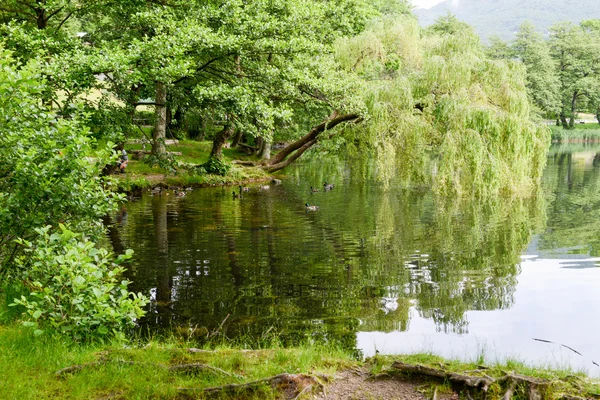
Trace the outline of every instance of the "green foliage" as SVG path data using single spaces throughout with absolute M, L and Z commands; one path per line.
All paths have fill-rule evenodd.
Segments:
M 600 22 L 596 20 L 587 20 L 578 25 L 565 22 L 554 24 L 550 30 L 550 38 L 546 41 L 530 22 L 522 24 L 515 40 L 509 44 L 495 40 L 487 51 L 495 59 L 518 59 L 525 65 L 527 72 L 527 87 L 529 96 L 536 112 L 550 119 L 559 119 L 564 129 L 574 129 L 576 114 L 582 111 L 600 115 L 600 45 L 598 45 L 600 38 Z
M 530 119 L 530 109 L 525 86 L 525 71 L 518 63 L 489 60 L 482 50 L 478 38 L 469 27 L 449 17 L 428 29 L 423 38 L 414 18 L 380 19 L 358 37 L 338 42 L 338 60 L 342 65 L 363 77 L 362 91 L 369 117 L 365 126 L 353 128 L 349 137 L 372 149 L 376 156 L 380 180 L 386 185 L 397 175 L 407 184 L 433 184 L 438 192 L 449 194 L 467 193 L 484 197 L 492 197 L 502 193 L 528 195 L 538 186 L 545 161 L 544 154 L 549 144 L 549 130 L 537 126 Z
M 577 111 L 588 110 L 596 114 L 600 106 L 600 51 L 600 31 L 589 29 L 591 22 L 588 21 L 584 26 L 562 23 L 554 25 L 551 29 L 550 47 L 551 53 L 557 64 L 557 72 L 561 88 L 560 95 L 560 116 L 564 128 L 573 128 Z
M 535 27 L 529 23 L 524 23 L 517 34 L 517 38 L 513 45 L 514 53 L 525 65 L 527 72 L 527 84 L 528 94 L 531 100 L 532 104 L 538 108 L 540 112 L 552 117 L 557 115 L 560 110 L 560 86 L 556 62 L 552 59 L 548 45 L 540 33 L 536 32 Z
M 231 167 L 232 166 L 225 161 L 216 157 L 210 157 L 206 163 L 201 166 L 207 173 L 211 174 L 215 174 L 223 176 L 227 175 L 227 174 Z
M 190 353 L 188 349 L 197 345 L 177 337 L 136 341 L 134 345 L 125 345 L 120 340 L 107 343 L 73 344 L 68 341 L 48 336 L 43 336 L 33 339 L 20 326 L 0 326 L 0 368 L 3 372 L 0 387 L 0 399 L 39 399 L 62 398 L 85 400 L 110 396 L 131 399 L 181 399 L 181 387 L 205 388 L 236 383 L 245 383 L 288 372 L 332 375 L 336 372 L 357 365 L 347 353 L 333 346 L 321 347 L 308 344 L 292 349 L 283 349 L 274 344 L 265 350 L 254 350 L 246 343 L 235 346 L 223 344 L 212 347 L 201 353 Z M 249 400 L 282 399 L 280 391 L 266 387 L 255 393 L 244 392 L 243 398 Z M 174 373 L 168 371 L 168 367 L 183 364 L 202 364 L 210 367 L 198 373 Z M 63 379 L 57 379 L 55 372 L 74 365 L 84 365 L 83 369 L 62 375 Z M 222 394 L 221 399 L 239 399 L 241 396 Z
M 10 53 L 0 48 L 0 121 L 0 156 L 2 160 L 0 167 L 0 277 L 7 275 L 13 267 L 12 261 L 23 250 L 15 241 L 18 237 L 29 241 L 37 235 L 36 228 L 48 225 L 57 226 L 60 222 L 67 223 L 76 230 L 96 237 L 102 233 L 101 217 L 111 210 L 119 197 L 109 191 L 110 183 L 99 178 L 100 170 L 113 159 L 108 149 L 93 149 L 91 140 L 87 138 L 89 130 L 79 121 L 85 117 L 67 119 L 59 118 L 39 101 L 46 88 L 35 62 L 20 66 L 12 61 Z
M 34 243 L 22 240 L 18 243 L 24 247 L 24 254 L 17 259 L 17 263 L 23 270 L 21 278 L 24 285 L 30 289 L 29 295 L 14 299 L 14 304 L 25 308 L 26 312 L 23 316 L 23 325 L 34 328 L 34 335 L 40 335 L 46 330 L 52 333 L 68 336 L 77 341 L 101 339 L 121 333 L 124 329 L 135 325 L 135 321 L 145 313 L 142 309 L 148 300 L 140 294 L 132 294 L 127 289 L 128 281 L 119 279 L 125 269 L 120 264 L 132 256 L 132 250 L 112 261 L 112 256 L 107 250 L 98 248 L 83 236 L 70 231 L 61 225 L 59 232 L 50 234 L 50 226 L 37 230 L 40 236 Z
M 597 124 L 589 124 L 581 125 L 575 125 L 575 129 L 564 129 L 561 127 L 552 126 L 551 129 L 553 142 L 559 142 L 563 143 L 572 142 L 600 142 L 600 126 Z

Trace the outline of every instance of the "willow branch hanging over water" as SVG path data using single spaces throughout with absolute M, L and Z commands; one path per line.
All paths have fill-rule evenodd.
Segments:
M 532 123 L 525 85 L 525 69 L 516 62 L 491 60 L 486 57 L 476 36 L 469 27 L 449 17 L 424 31 L 420 30 L 414 17 L 406 16 L 401 18 L 378 20 L 359 36 L 338 41 L 336 47 L 336 58 L 344 68 L 359 75 L 362 97 L 368 116 L 366 123 L 347 129 L 347 141 L 373 150 L 382 183 L 388 187 L 392 178 L 399 176 L 406 185 L 417 184 L 432 185 L 438 193 L 458 195 L 468 193 L 482 198 L 504 194 L 525 196 L 533 192 L 539 185 L 549 141 L 549 130 Z

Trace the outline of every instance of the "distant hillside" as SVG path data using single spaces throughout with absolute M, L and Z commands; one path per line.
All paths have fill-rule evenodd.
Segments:
M 430 9 L 419 9 L 415 11 L 422 26 L 427 26 L 431 24 L 439 17 L 449 11 L 463 21 L 473 26 L 484 40 L 495 34 L 506 40 L 512 39 L 522 22 L 528 20 L 534 24 L 540 32 L 546 33 L 548 28 L 556 22 L 565 20 L 577 23 L 585 19 L 600 19 L 600 0 L 458 0 L 447 0 Z

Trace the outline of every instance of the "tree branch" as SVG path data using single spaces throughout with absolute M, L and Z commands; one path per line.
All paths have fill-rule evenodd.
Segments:
M 73 15 L 75 11 L 71 11 L 73 12 L 68 13 L 66 17 L 60 22 L 58 26 L 55 30 L 55 33 L 59 31 L 63 24 Z
M 294 151 L 299 149 L 307 143 L 316 138 L 320 133 L 333 128 L 339 124 L 344 122 L 358 119 L 361 116 L 355 113 L 339 115 L 337 111 L 335 111 L 322 123 L 312 128 L 308 134 L 295 142 L 289 145 L 267 161 L 267 165 L 273 165 L 278 164 Z

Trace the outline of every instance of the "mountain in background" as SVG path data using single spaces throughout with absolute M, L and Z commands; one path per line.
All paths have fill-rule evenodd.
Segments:
M 439 17 L 444 15 L 449 11 L 459 19 L 473 26 L 485 42 L 491 36 L 495 35 L 505 40 L 512 40 L 522 23 L 527 20 L 533 23 L 539 31 L 545 34 L 550 26 L 559 21 L 570 21 L 576 23 L 588 19 L 600 19 L 600 0 L 447 0 L 429 9 L 417 9 L 414 13 L 418 16 L 421 26 L 431 25 Z

